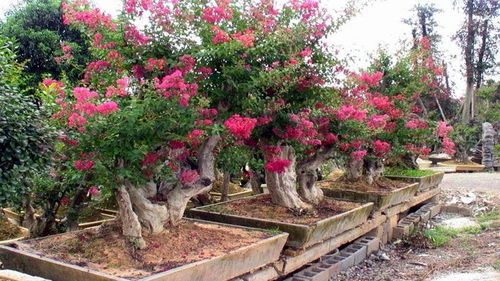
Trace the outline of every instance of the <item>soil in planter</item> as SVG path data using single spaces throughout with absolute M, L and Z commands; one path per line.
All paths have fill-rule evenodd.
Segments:
M 366 192 L 374 192 L 382 194 L 386 194 L 391 192 L 393 190 L 407 186 L 408 186 L 408 183 L 403 182 L 381 177 L 377 180 L 371 185 L 364 181 L 351 182 L 346 180 L 342 178 L 336 181 L 325 181 L 317 183 L 318 186 L 323 187 L 330 188 L 334 189 L 335 188 L 352 190 Z
M 35 240 L 20 244 L 20 248 L 29 251 L 35 251 L 45 256 L 98 271 L 125 278 L 135 280 L 190 263 L 223 255 L 231 251 L 251 244 L 272 236 L 267 233 L 223 226 L 189 221 L 183 221 L 174 227 L 170 227 L 168 231 L 155 235 L 144 235 L 148 248 L 141 250 L 135 249 L 132 244 L 122 237 L 119 223 L 108 223 L 99 228 Z
M 10 222 L 5 216 L 0 214 L 0 241 L 13 239 L 18 238 L 21 234 L 21 230 L 15 225 Z
M 270 195 L 266 195 L 257 197 L 240 199 L 223 204 L 216 205 L 208 207 L 205 210 L 227 214 L 248 217 L 267 219 L 290 223 L 301 224 L 310 224 L 318 221 L 350 210 L 362 205 L 363 204 L 352 202 L 334 200 L 336 199 L 326 198 L 317 206 L 315 206 L 313 210 L 300 214 L 285 207 L 278 206 L 272 203 Z

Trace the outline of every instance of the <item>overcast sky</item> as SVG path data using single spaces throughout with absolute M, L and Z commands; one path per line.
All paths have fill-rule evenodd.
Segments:
M 416 3 L 434 3 L 442 12 L 436 15 L 436 20 L 439 25 L 437 31 L 442 37 L 442 42 L 440 48 L 444 54 L 450 71 L 451 81 L 454 85 L 454 96 L 464 96 L 465 82 L 462 71 L 463 60 L 460 49 L 451 38 L 459 28 L 464 17 L 458 9 L 453 7 L 453 0 L 374 0 L 372 4 L 367 7 L 360 13 L 343 26 L 329 41 L 338 48 L 341 56 L 352 56 L 356 58 L 356 67 L 363 68 L 367 66 L 371 55 L 381 46 L 390 52 L 394 52 L 401 47 L 401 42 L 405 41 L 409 44 L 411 40 L 411 28 L 402 22 L 402 20 L 413 16 L 411 9 Z M 112 14 L 116 15 L 121 6 L 121 0 L 91 0 L 100 8 Z M 2 20 L 4 12 L 20 1 L 16 0 L 0 0 L 0 13 Z M 343 6 L 346 0 L 323 0 L 322 3 L 332 10 Z

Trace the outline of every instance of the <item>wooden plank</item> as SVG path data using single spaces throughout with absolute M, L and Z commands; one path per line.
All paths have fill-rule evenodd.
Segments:
M 385 210 L 383 212 L 386 216 L 391 217 L 407 210 L 434 197 L 440 193 L 441 189 L 438 187 L 423 193 L 419 194 L 409 201 L 392 207 Z

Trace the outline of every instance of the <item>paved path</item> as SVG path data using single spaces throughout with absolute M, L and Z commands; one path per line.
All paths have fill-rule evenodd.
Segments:
M 495 172 L 493 173 L 455 173 L 445 174 L 442 183 L 439 185 L 445 190 L 449 189 L 454 190 L 466 190 L 488 192 L 496 192 L 500 193 L 500 172 Z

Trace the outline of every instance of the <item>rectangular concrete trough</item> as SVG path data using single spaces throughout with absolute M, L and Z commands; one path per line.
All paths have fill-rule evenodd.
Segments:
M 437 172 L 434 174 L 428 175 L 420 177 L 398 176 L 383 176 L 385 177 L 394 180 L 403 181 L 409 183 L 418 183 L 418 191 L 426 191 L 433 188 L 437 187 L 441 182 L 443 178 L 444 174 L 444 172 Z
M 225 214 L 208 210 L 215 205 L 227 204 L 228 202 L 219 203 L 191 209 L 186 214 L 191 217 L 211 221 L 221 222 L 229 224 L 239 225 L 271 230 L 276 229 L 290 234 L 286 245 L 298 249 L 304 249 L 343 232 L 351 229 L 365 222 L 373 207 L 373 203 L 366 203 L 358 207 L 340 214 L 309 224 L 297 224 L 260 218 L 239 216 L 240 215 Z M 254 198 L 264 195 L 257 195 L 248 198 Z
M 407 201 L 413 198 L 419 186 L 418 183 L 413 183 L 401 188 L 399 188 L 387 193 L 381 193 L 369 191 L 369 192 L 339 188 L 328 188 L 326 187 L 322 188 L 325 195 L 329 197 L 357 202 L 374 202 L 374 210 L 382 210 L 394 205 Z
M 188 264 L 178 267 L 140 279 L 140 281 L 177 281 L 200 280 L 223 281 L 228 280 L 249 272 L 271 263 L 277 261 L 288 237 L 288 233 L 281 233 L 246 246 L 232 251 L 224 255 Z M 129 280 L 93 270 L 44 257 L 38 254 L 33 253 L 6 246 L 0 246 L 0 260 L 5 268 L 11 269 L 26 273 L 43 277 L 55 281 L 106 281 Z M 261 230 L 250 228 L 196 220 L 200 223 L 217 224 L 223 225 L 229 227 L 237 227 L 252 230 Z

